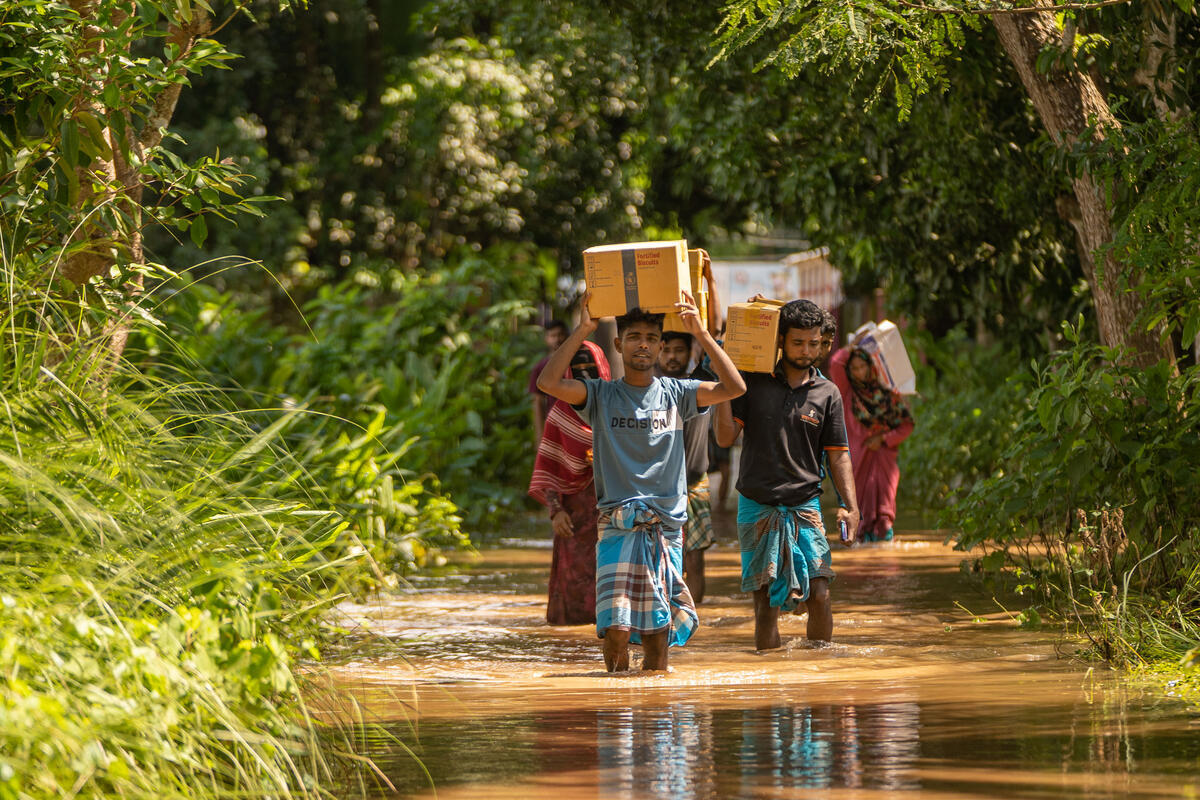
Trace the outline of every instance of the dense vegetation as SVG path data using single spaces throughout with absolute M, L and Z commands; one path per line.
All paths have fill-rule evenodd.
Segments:
M 334 768 L 311 747 L 319 728 L 301 712 L 297 660 L 320 655 L 315 617 L 342 594 L 386 587 L 522 505 L 530 458 L 524 379 L 541 346 L 534 320 L 571 302 L 585 244 L 670 235 L 733 249 L 762 231 L 784 231 L 832 248 L 853 292 L 884 285 L 928 358 L 918 432 L 904 450 L 907 491 L 943 517 L 983 572 L 1007 575 L 1091 636 L 1101 656 L 1123 660 L 1180 653 L 1200 639 L 1200 508 L 1189 496 L 1197 462 L 1199 253 L 1200 138 L 1194 116 L 1199 25 L 1191 4 L 1129 3 L 1051 12 L 1045 2 L 1003 16 L 973 2 L 935 8 L 904 2 L 735 2 L 722 9 L 667 0 L 631 3 L 314 0 L 299 9 L 284 0 L 11 0 L 0 7 L 0 257 L 6 294 L 0 311 L 1 615 L 0 798 L 66 793 L 137 796 L 307 793 Z M 1049 115 L 1061 86 L 1084 98 L 1085 119 Z

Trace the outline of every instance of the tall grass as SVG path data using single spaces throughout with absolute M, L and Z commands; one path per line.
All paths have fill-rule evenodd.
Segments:
M 294 414 L 256 431 L 209 386 L 151 379 L 121 362 L 109 369 L 103 316 L 80 302 L 59 300 L 24 283 L 5 266 L 6 303 L 0 309 L 0 799 L 33 797 L 302 797 L 326 795 L 334 772 L 317 725 L 306 715 L 295 665 L 302 654 L 316 655 L 314 618 L 338 596 L 340 582 L 367 568 L 360 560 L 326 555 L 346 522 L 324 506 L 305 469 L 281 444 Z

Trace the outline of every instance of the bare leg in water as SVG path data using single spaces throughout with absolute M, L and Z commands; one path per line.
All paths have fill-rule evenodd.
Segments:
M 626 629 L 619 629 L 610 626 L 605 632 L 603 649 L 605 665 L 608 672 L 627 671 L 629 667 L 629 645 L 630 631 Z
M 808 616 L 806 633 L 808 640 L 828 642 L 832 640 L 833 621 L 832 616 L 832 607 L 829 590 L 829 580 L 825 578 L 813 578 L 810 582 L 810 594 L 806 601 Z
M 764 586 L 754 591 L 755 627 L 755 646 L 757 650 L 764 650 L 780 648 L 781 644 L 778 627 L 779 608 L 771 606 L 769 600 L 769 586 Z
M 815 641 L 828 642 L 832 640 L 832 607 L 829 590 L 829 582 L 827 578 L 813 578 L 810 582 L 810 593 L 805 603 L 808 614 L 806 635 L 808 640 Z M 775 649 L 781 647 L 781 641 L 778 630 L 779 608 L 771 606 L 769 600 L 769 587 L 762 587 L 754 592 L 755 622 L 755 647 L 759 650 Z
M 643 671 L 666 671 L 668 667 L 668 657 L 669 645 L 668 641 L 669 629 L 658 633 L 650 634 L 642 634 L 642 639 L 644 654 L 642 667 Z

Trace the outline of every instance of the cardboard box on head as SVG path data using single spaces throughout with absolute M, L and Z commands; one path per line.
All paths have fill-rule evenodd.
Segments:
M 774 371 L 778 358 L 778 332 L 780 313 L 784 301 L 764 299 L 756 302 L 730 304 L 727 311 L 726 332 L 723 347 L 736 367 L 741 371 L 770 373 Z
M 583 252 L 586 285 L 592 294 L 588 311 L 593 318 L 622 315 L 636 306 L 650 313 L 675 312 L 675 304 L 681 300 L 683 291 L 692 292 L 686 240 L 603 245 L 589 248 Z

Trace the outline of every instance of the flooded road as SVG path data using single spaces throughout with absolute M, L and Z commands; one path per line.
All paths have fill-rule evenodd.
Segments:
M 361 745 L 396 789 L 380 788 L 380 796 L 456 798 L 872 798 L 895 794 L 935 798 L 1192 798 L 1200 796 L 1200 714 L 1175 701 L 1120 685 L 1109 672 L 1059 657 L 1057 633 L 1024 630 L 985 593 L 963 578 L 958 554 L 932 532 L 904 532 L 896 543 L 834 550 L 834 644 L 815 648 L 804 642 L 805 617 L 782 617 L 783 650 L 755 653 L 750 598 L 739 590 L 738 555 L 725 517 L 720 544 L 708 553 L 708 596 L 699 608 L 701 627 L 687 647 L 671 649 L 671 674 L 605 674 L 594 627 L 548 627 L 543 616 L 550 556 L 548 526 L 513 531 L 456 573 L 415 581 L 411 591 L 367 604 L 342 606 L 343 624 L 366 626 L 373 635 L 333 672 L 339 688 L 356 698 L 363 720 L 378 724 Z

